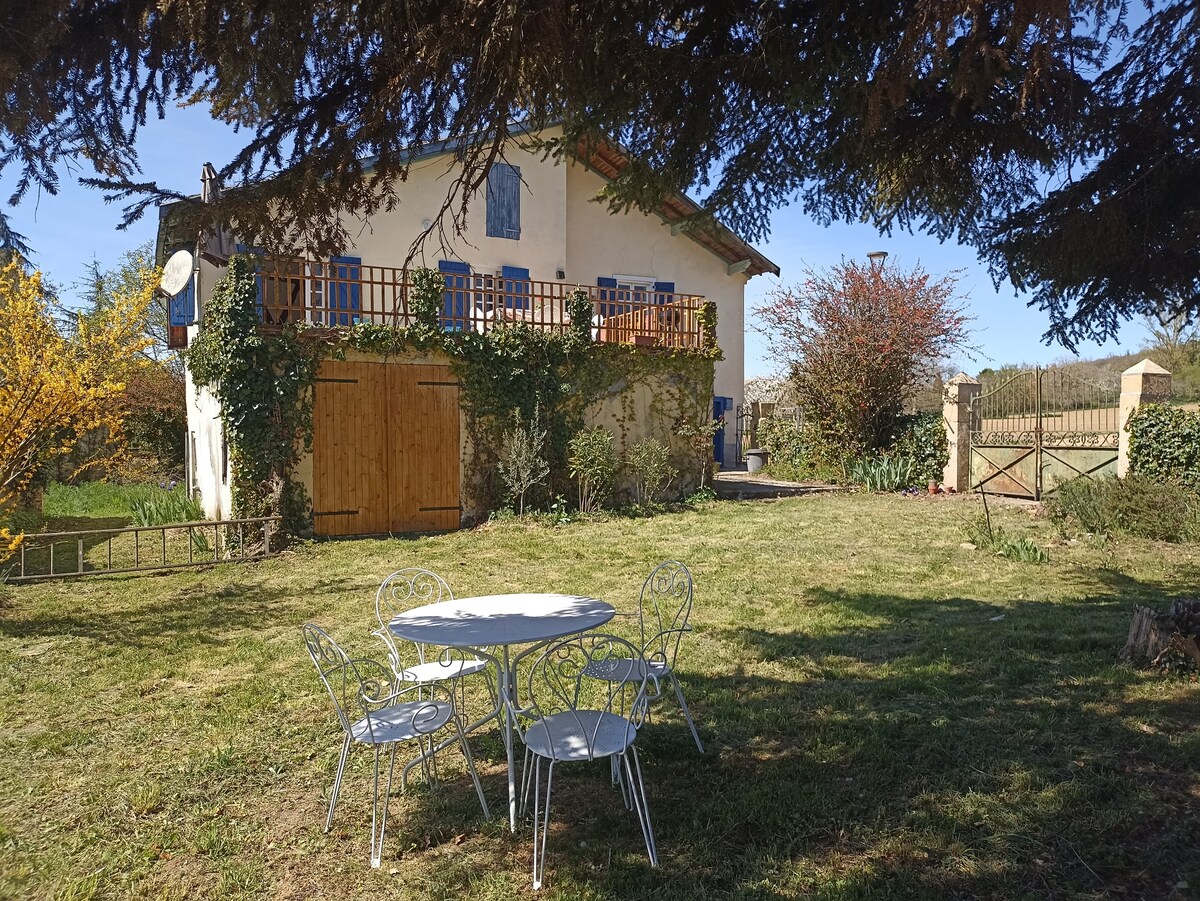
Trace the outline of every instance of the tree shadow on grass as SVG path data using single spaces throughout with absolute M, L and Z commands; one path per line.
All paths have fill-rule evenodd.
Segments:
M 261 583 L 236 581 L 221 585 L 206 586 L 203 582 L 156 596 L 155 575 L 128 580 L 142 595 L 137 603 L 124 602 L 108 610 L 69 601 L 49 609 L 11 611 L 0 619 L 0 635 L 12 638 L 76 637 L 125 646 L 150 649 L 177 646 L 191 642 L 199 644 L 219 644 L 235 639 L 237 632 L 295 626 L 297 630 L 304 621 L 321 616 L 331 599 L 345 597 L 347 593 L 359 591 L 364 597 L 362 626 L 355 629 L 355 639 L 367 635 L 367 614 L 371 607 L 371 596 L 341 578 L 324 578 L 286 591 L 268 588 Z
M 813 633 L 718 629 L 717 638 L 743 649 L 742 660 L 794 666 L 794 679 L 763 677 L 754 664 L 737 676 L 684 676 L 688 698 L 718 758 L 697 758 L 679 717 L 646 730 L 643 747 L 658 790 L 674 786 L 668 805 L 693 809 L 665 822 L 661 842 L 682 857 L 679 880 L 704 871 L 722 875 L 722 889 L 741 895 L 740 885 L 790 872 L 794 888 L 824 897 L 1019 896 L 1091 897 L 1109 893 L 1166 898 L 1180 881 L 1194 885 L 1198 866 L 1193 850 L 1200 838 L 1194 773 L 1200 754 L 1193 723 L 1200 722 L 1200 694 L 1193 692 L 1162 699 L 1138 691 L 1148 677 L 1115 665 L 1132 598 L 1162 604 L 1172 592 L 1123 577 L 1111 582 L 1119 590 L 1070 603 L 1020 602 L 1002 607 L 963 598 L 917 602 L 881 595 L 818 590 L 815 600 L 875 621 Z M 729 837 L 710 851 L 695 851 L 689 834 L 671 828 L 679 820 L 706 823 L 707 835 Z M 763 874 L 764 860 L 779 873 Z

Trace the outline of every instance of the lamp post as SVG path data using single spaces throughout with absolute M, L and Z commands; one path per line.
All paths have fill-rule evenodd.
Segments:
M 874 251 L 868 253 L 867 256 L 873 267 L 881 268 L 889 253 L 885 251 Z

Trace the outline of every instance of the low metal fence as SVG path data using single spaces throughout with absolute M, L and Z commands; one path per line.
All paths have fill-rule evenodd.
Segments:
M 124 528 L 37 533 L 27 534 L 5 577 L 10 582 L 164 570 L 268 558 L 278 553 L 280 517 L 274 516 Z

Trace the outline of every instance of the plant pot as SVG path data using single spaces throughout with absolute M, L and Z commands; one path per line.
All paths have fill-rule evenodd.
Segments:
M 931 495 L 936 495 L 938 492 L 938 484 L 936 480 L 930 480 L 928 483 L 928 493 Z
M 746 452 L 747 473 L 754 473 L 758 472 L 767 466 L 769 456 L 767 451 L 763 449 L 751 449 Z

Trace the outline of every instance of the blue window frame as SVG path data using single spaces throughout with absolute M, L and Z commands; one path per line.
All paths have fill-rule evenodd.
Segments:
M 486 236 L 519 240 L 521 228 L 520 222 L 521 186 L 520 168 L 506 163 L 494 163 L 488 174 L 486 194 Z
M 470 291 L 471 285 L 471 266 L 465 262 L 441 260 L 437 263 L 439 271 L 443 273 L 446 289 L 444 293 L 443 314 L 440 320 L 442 328 L 449 331 L 461 331 L 465 329 L 467 313 L 471 303 Z
M 597 277 L 597 285 L 599 289 L 599 314 L 605 317 L 616 315 L 618 311 L 615 302 L 617 298 L 617 282 L 615 278 L 607 277 Z
M 504 301 L 505 307 L 509 309 L 530 310 L 530 271 L 526 268 L 507 266 L 503 266 L 501 276 L 503 281 Z
M 332 257 L 330 261 L 331 279 L 329 284 L 328 313 L 330 325 L 353 325 L 361 322 L 361 257 Z

